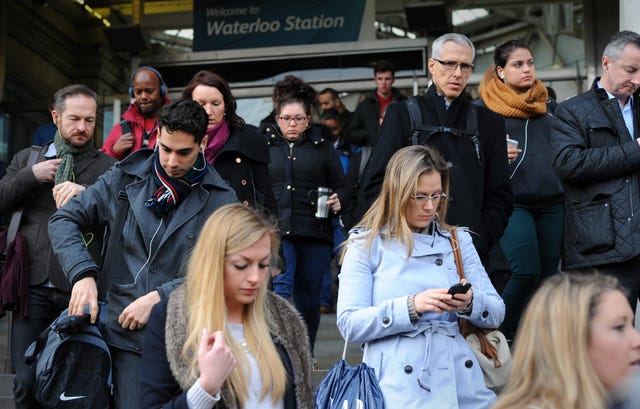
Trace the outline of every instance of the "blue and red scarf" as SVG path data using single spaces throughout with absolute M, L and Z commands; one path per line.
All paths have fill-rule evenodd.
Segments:
M 145 202 L 145 206 L 153 211 L 159 217 L 163 217 L 171 210 L 176 207 L 200 184 L 206 173 L 208 165 L 204 158 L 204 154 L 198 154 L 196 161 L 190 170 L 182 178 L 172 178 L 168 176 L 161 165 L 158 151 L 155 152 L 153 179 L 157 188 L 152 197 Z

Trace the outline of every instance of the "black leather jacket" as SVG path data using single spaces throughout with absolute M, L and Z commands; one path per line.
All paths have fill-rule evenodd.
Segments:
M 635 135 L 629 135 L 617 99 L 609 99 L 606 90 L 597 87 L 598 77 L 590 90 L 558 105 L 554 119 L 551 138 L 554 155 L 554 169 L 562 181 L 565 194 L 565 228 L 563 268 L 570 269 L 621 262 L 640 254 L 640 147 L 636 139 L 640 133 L 638 105 L 640 97 L 638 91 L 634 96 Z

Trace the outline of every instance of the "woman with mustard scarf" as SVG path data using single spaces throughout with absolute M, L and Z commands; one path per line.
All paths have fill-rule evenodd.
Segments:
M 532 52 L 522 40 L 512 40 L 498 46 L 494 53 L 494 65 L 490 66 L 481 82 L 479 89 L 480 98 L 479 105 L 484 105 L 504 118 L 507 132 L 507 138 L 518 141 L 517 149 L 508 143 L 509 173 L 514 193 L 514 209 L 500 243 L 512 270 L 512 274 L 501 295 L 506 305 L 506 315 L 501 328 L 508 339 L 514 339 L 520 318 L 528 301 L 543 279 L 556 273 L 559 263 L 563 226 L 563 193 L 561 184 L 552 169 L 552 154 L 550 146 L 550 137 L 552 114 L 549 110 L 548 92 L 542 82 L 537 79 Z

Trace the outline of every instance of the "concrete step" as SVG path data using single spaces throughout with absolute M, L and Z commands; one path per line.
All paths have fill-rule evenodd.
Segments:
M 330 369 L 342 356 L 344 345 L 344 341 L 336 325 L 336 314 L 322 314 L 320 326 L 318 331 L 314 353 L 319 369 L 324 370 Z M 346 361 L 352 365 L 356 365 L 360 363 L 362 358 L 362 350 L 358 344 L 350 343 L 347 348 Z

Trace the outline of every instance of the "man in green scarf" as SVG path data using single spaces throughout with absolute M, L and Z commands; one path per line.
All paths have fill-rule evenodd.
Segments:
M 47 223 L 52 214 L 93 183 L 116 161 L 93 146 L 92 139 L 94 132 L 98 102 L 96 93 L 84 85 L 71 85 L 56 91 L 52 116 L 58 130 L 53 141 L 46 144 L 39 150 L 35 165 L 27 164 L 31 148 L 23 149 L 13 157 L 6 174 L 0 181 L 0 214 L 9 214 L 20 207 L 24 208 L 20 232 L 26 240 L 30 267 L 28 292 L 17 297 L 28 297 L 27 311 L 14 310 L 11 338 L 12 350 L 12 360 L 16 373 L 14 380 L 14 397 L 16 408 L 35 408 L 40 406 L 32 399 L 33 368 L 24 364 L 24 351 L 38 336 L 68 305 L 71 286 L 51 249 L 51 243 L 47 234 Z M 82 232 L 82 239 L 89 253 L 100 259 L 103 231 L 95 226 L 87 226 Z

